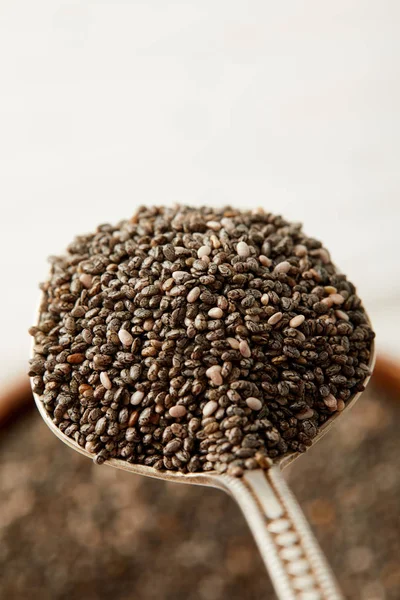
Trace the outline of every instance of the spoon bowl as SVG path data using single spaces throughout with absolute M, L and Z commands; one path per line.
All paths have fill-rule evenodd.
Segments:
M 104 464 L 135 474 L 176 483 L 206 486 L 221 489 L 233 497 L 241 508 L 254 537 L 264 562 L 268 570 L 278 598 L 282 600 L 343 600 L 341 592 L 321 550 L 300 508 L 282 476 L 282 470 L 297 459 L 302 453 L 292 452 L 270 461 L 265 469 L 247 470 L 241 478 L 211 471 L 195 473 L 183 473 L 165 470 L 157 470 L 151 467 L 138 464 L 132 464 L 120 459 L 110 458 Z M 36 405 L 43 419 L 52 432 L 67 445 L 92 460 L 93 456 L 76 442 L 61 432 L 48 413 L 38 394 L 33 393 Z M 363 392 L 357 392 L 347 402 L 343 411 L 334 413 L 320 428 L 312 443 L 312 447 L 327 433 L 337 420 L 352 408 Z M 372 341 L 369 365 L 369 374 L 364 381 L 364 385 L 368 384 L 375 362 L 375 345 Z

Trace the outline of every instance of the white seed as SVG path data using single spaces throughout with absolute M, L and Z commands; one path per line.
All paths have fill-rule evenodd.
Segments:
M 118 333 L 118 336 L 121 342 L 124 346 L 130 346 L 133 342 L 133 337 L 128 331 L 124 329 L 120 329 Z
M 79 276 L 79 279 L 82 284 L 85 288 L 90 288 L 92 284 L 93 279 L 91 275 L 89 274 L 84 273 Z
M 324 403 L 328 408 L 331 412 L 335 412 L 337 409 L 337 399 L 332 395 L 334 394 L 330 394 L 323 399 Z
M 296 418 L 299 420 L 303 420 L 311 418 L 314 414 L 314 410 L 310 408 L 307 408 L 301 412 L 296 414 Z
M 266 294 L 263 294 L 261 298 L 261 303 L 265 306 L 269 304 L 269 296 L 266 292 Z
M 209 246 L 205 245 L 199 249 L 197 253 L 199 259 L 203 259 L 205 256 L 209 256 L 211 253 L 211 249 Z
M 298 257 L 304 257 L 308 252 L 306 246 L 299 244 L 301 245 L 297 245 L 294 249 L 295 255 Z
M 331 294 L 329 297 L 332 301 L 334 304 L 341 305 L 345 300 L 343 296 L 339 294 Z
M 249 346 L 247 342 L 243 340 L 239 342 L 239 350 L 243 357 L 248 358 L 252 357 L 251 356 L 251 351 Z
M 303 323 L 305 319 L 304 315 L 297 315 L 291 319 L 289 323 L 290 327 L 294 328 L 298 327 Z
M 234 222 L 230 219 L 225 217 L 221 219 L 221 225 L 228 231 L 233 231 L 235 227 L 235 226 Z
M 208 227 L 214 231 L 219 231 L 221 228 L 221 223 L 217 221 L 213 221 L 211 220 L 206 223 Z
M 100 374 L 100 381 L 104 388 L 105 388 L 108 390 L 110 390 L 112 388 L 112 384 L 108 375 L 105 371 L 102 371 Z
M 219 308 L 216 307 L 209 310 L 208 313 L 209 316 L 214 319 L 220 319 L 223 315 L 223 311 Z
M 237 254 L 241 257 L 245 258 L 249 257 L 250 253 L 250 249 L 247 243 L 243 241 L 242 241 L 237 244 Z
M 234 338 L 230 338 L 232 337 L 228 338 L 227 338 L 226 342 L 227 341 L 231 348 L 236 350 L 239 349 L 240 343 L 239 345 L 239 341 Z
M 292 265 L 287 261 L 282 261 L 275 266 L 274 272 L 277 273 L 288 273 L 288 272 L 291 268 Z
M 208 256 L 203 256 L 203 258 L 201 260 L 208 265 L 210 262 L 210 257 Z
M 335 313 L 336 317 L 342 320 L 344 320 L 348 322 L 350 320 L 348 314 L 345 312 L 339 309 L 334 311 L 336 312 Z
M 271 259 L 264 255 L 260 255 L 259 257 L 259 261 L 263 266 L 270 267 L 272 263 L 272 261 Z
M 248 407 L 252 410 L 257 411 L 261 410 L 262 406 L 262 402 L 257 398 L 253 397 L 250 397 L 246 399 L 246 403 Z
M 130 403 L 135 406 L 140 404 L 142 401 L 145 395 L 143 391 L 138 390 L 131 395 Z
M 283 316 L 283 313 L 281 312 L 277 312 L 271 316 L 268 320 L 268 324 L 273 325 L 274 325 L 280 321 Z
M 202 412 L 204 417 L 208 417 L 212 415 L 217 409 L 218 407 L 218 403 L 215 401 L 211 400 L 209 401 L 208 401 L 204 407 Z
M 178 418 L 185 416 L 187 412 L 187 409 L 182 405 L 175 405 L 169 409 L 169 414 L 171 417 Z
M 190 303 L 192 303 L 196 301 L 200 295 L 201 291 L 199 287 L 195 287 L 188 293 L 187 297 L 187 301 Z
M 206 372 L 206 376 L 210 378 L 211 382 L 215 385 L 218 386 L 223 384 L 223 379 L 221 373 L 221 367 L 217 365 L 215 365 L 209 368 L 208 368 Z

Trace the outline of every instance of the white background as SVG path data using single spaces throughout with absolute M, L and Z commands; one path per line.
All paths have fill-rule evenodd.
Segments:
M 91 230 L 97 223 L 128 217 L 139 202 L 229 203 L 263 207 L 304 223 L 307 232 L 325 241 L 335 260 L 357 284 L 378 332 L 378 348 L 400 358 L 399 313 L 400 298 L 399 239 L 400 200 L 399 35 L 400 4 L 397 0 L 275 1 L 269 0 L 127 1 L 0 0 L 0 254 L 1 266 L 0 323 L 1 331 L 0 382 L 25 371 L 29 342 L 26 330 L 32 322 L 38 281 L 46 275 L 46 255 L 60 252 L 76 233 Z

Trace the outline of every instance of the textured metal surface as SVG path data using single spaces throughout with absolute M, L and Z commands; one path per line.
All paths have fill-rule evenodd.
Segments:
M 298 504 L 282 476 L 279 466 L 274 466 L 268 471 L 249 471 L 240 479 L 224 476 L 220 476 L 228 492 L 233 496 L 245 515 L 249 526 L 257 543 L 261 555 L 268 570 L 278 597 L 284 600 L 342 600 L 343 596 Z

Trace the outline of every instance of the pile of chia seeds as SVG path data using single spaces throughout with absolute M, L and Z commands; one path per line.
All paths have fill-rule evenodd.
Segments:
M 241 211 L 228 207 L 220 209 L 179 206 L 172 208 L 142 206 L 130 220 L 99 226 L 94 234 L 78 236 L 68 248 L 65 256 L 51 258 L 51 275 L 44 285 L 39 321 L 30 331 L 35 341 L 29 374 L 34 388 L 57 427 L 89 452 L 99 464 L 112 457 L 151 467 L 184 472 L 215 471 L 241 476 L 244 469 L 255 469 L 286 453 L 306 451 L 322 424 L 335 412 L 342 411 L 350 397 L 363 389 L 374 335 L 353 284 L 336 271 L 329 254 L 319 241 L 306 236 L 298 225 L 263 211 Z

